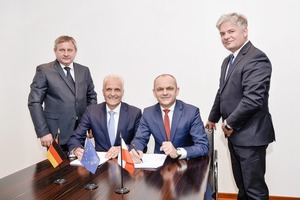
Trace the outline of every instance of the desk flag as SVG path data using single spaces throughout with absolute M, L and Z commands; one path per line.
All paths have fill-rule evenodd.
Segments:
M 54 168 L 55 168 L 60 164 L 61 164 L 66 157 L 64 153 L 60 147 L 57 143 L 54 139 L 48 150 L 46 154 L 47 159 L 48 159 Z
M 88 170 L 92 173 L 95 174 L 96 171 L 100 162 L 100 160 L 96 151 L 92 143 L 90 138 L 87 138 L 87 141 L 85 146 L 83 155 L 81 161 L 82 165 Z
M 134 164 L 131 157 L 126 144 L 123 139 L 122 137 L 121 140 L 121 149 L 122 153 L 120 152 L 118 156 L 118 163 L 121 167 L 121 159 L 123 160 L 122 163 L 123 166 L 122 167 L 128 171 L 128 172 L 132 174 L 134 171 Z

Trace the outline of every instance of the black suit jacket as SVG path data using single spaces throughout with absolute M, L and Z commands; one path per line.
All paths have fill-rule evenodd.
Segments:
M 235 59 L 232 67 L 228 73 L 227 78 L 225 78 L 226 69 L 229 61 L 229 57 L 225 58 L 221 67 L 221 72 L 219 88 L 211 111 L 209 117 L 209 121 L 218 122 L 220 118 L 227 119 L 227 123 L 235 129 L 229 139 L 234 145 L 245 146 L 259 146 L 268 144 L 275 140 L 275 134 L 268 106 L 269 92 L 272 68 L 271 63 L 267 56 L 262 51 L 258 49 L 249 41 L 240 51 Z
M 31 90 L 28 99 L 28 105 L 37 136 L 37 137 L 41 137 L 51 132 L 54 138 L 55 137 L 59 128 L 61 132 L 60 137 L 60 144 L 66 144 L 75 127 L 75 123 L 79 120 L 89 104 L 93 104 L 97 103 L 97 95 L 95 91 L 93 81 L 89 69 L 86 67 L 76 63 L 73 64 L 75 77 L 75 92 L 71 87 L 62 68 L 57 60 L 41 65 L 36 68 L 36 72 L 31 85 Z
M 111 147 L 107 125 L 107 115 L 106 104 L 104 101 L 103 103 L 89 106 L 86 111 L 82 117 L 81 121 L 71 137 L 68 143 L 69 152 L 70 151 L 78 147 L 83 147 L 87 135 L 86 131 L 89 129 L 92 129 L 95 142 L 95 149 L 98 151 L 108 151 Z M 120 146 L 120 133 L 122 133 L 122 136 L 126 144 L 130 144 L 135 134 L 139 124 L 142 114 L 141 110 L 139 108 L 129 105 L 123 102 L 121 104 L 116 138 L 114 146 Z

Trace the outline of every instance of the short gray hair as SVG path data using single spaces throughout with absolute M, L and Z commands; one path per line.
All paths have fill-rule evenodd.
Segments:
M 124 81 L 123 77 L 120 76 L 115 74 L 111 74 L 106 76 L 105 76 L 103 80 L 103 90 L 105 88 L 106 82 L 108 79 L 113 78 L 119 79 L 121 82 L 121 86 L 124 91 Z
M 216 27 L 219 29 L 222 23 L 229 21 L 230 21 L 235 24 L 239 27 L 243 29 L 243 28 L 247 28 L 248 26 L 247 18 L 243 14 L 233 13 L 228 13 L 230 14 L 225 14 L 220 17 L 216 24 Z

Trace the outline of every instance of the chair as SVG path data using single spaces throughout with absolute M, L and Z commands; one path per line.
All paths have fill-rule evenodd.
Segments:
M 209 143 L 209 147 L 210 149 L 209 153 L 210 159 L 209 173 L 208 178 L 208 182 L 212 195 L 212 199 L 217 200 L 218 198 L 218 162 L 217 158 L 218 154 L 217 150 L 214 149 L 214 130 L 212 129 L 205 129 Z

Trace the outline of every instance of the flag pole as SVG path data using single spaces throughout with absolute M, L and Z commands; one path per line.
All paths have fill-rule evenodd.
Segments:
M 59 166 L 59 178 L 54 181 L 55 184 L 60 185 L 61 185 L 67 182 L 67 179 L 63 178 L 62 179 L 61 170 L 62 172 L 61 163 Z M 59 142 L 60 128 L 58 128 L 57 134 L 55 140 L 56 140 L 58 141 L 54 141 L 60 146 Z
M 93 181 L 93 177 L 92 172 L 90 172 L 89 179 L 90 179 L 90 183 L 86 184 L 84 188 L 87 190 L 93 190 L 98 188 L 98 185 L 92 182 Z M 89 133 L 87 130 L 87 140 L 89 140 Z
M 123 170 L 124 172 L 123 167 L 123 160 L 122 145 L 122 134 L 120 131 L 120 149 L 121 153 L 120 151 L 121 159 L 121 187 L 114 191 L 118 194 L 125 194 L 129 192 L 130 190 L 127 188 L 123 186 L 123 178 L 124 174 Z

